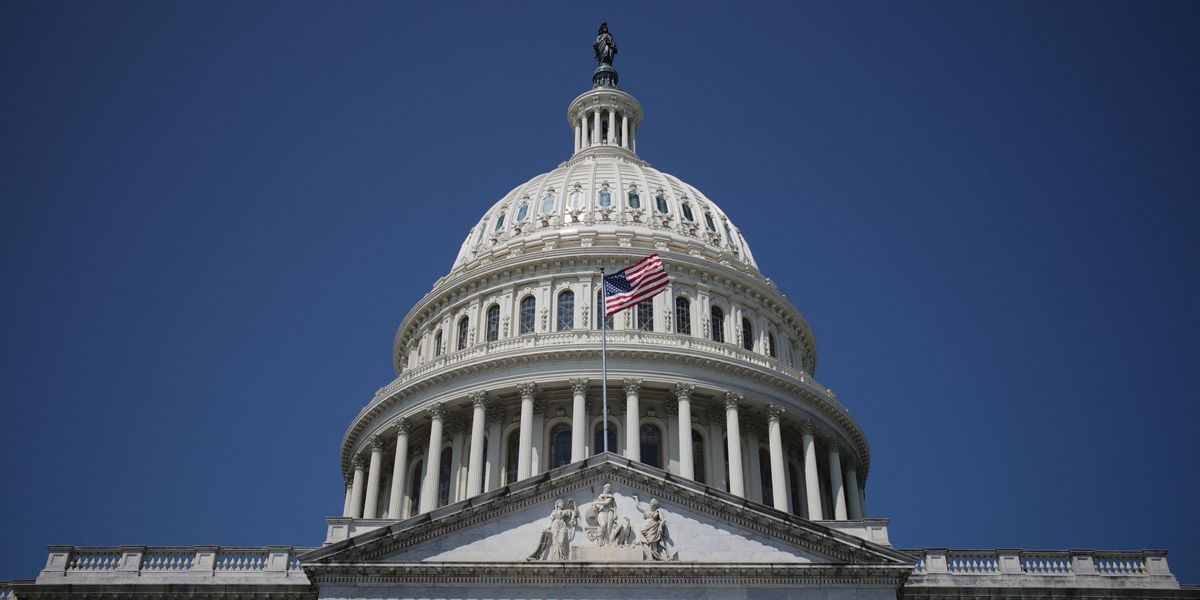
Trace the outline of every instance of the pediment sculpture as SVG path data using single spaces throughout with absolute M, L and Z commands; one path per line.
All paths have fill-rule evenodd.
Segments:
M 526 559 L 530 561 L 555 561 L 604 559 L 611 560 L 639 560 L 658 561 L 673 561 L 678 560 L 664 514 L 655 498 L 645 505 L 634 495 L 634 507 L 643 517 L 644 521 L 640 529 L 635 531 L 628 517 L 618 514 L 617 501 L 610 484 L 605 484 L 600 494 L 593 500 L 585 503 L 581 511 L 571 499 L 557 499 L 550 515 L 549 523 L 541 532 L 536 548 Z M 577 531 L 582 528 L 586 544 L 573 545 Z

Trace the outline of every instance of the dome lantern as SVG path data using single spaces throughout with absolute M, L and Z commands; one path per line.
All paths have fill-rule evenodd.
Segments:
M 568 123 L 575 131 L 574 155 L 597 148 L 615 149 L 636 155 L 636 138 L 643 116 L 641 105 L 633 96 L 619 89 L 617 85 L 619 77 L 612 63 L 617 53 L 617 47 L 606 23 L 602 23 L 593 47 L 598 65 L 592 76 L 593 88 L 574 99 L 568 109 Z

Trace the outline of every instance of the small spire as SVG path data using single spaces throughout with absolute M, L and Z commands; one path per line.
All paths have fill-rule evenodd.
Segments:
M 594 87 L 617 87 L 618 79 L 618 73 L 613 67 L 613 61 L 617 53 L 617 47 L 614 39 L 608 29 L 607 22 L 602 22 L 599 27 L 598 34 L 593 45 L 595 56 L 598 66 L 592 76 Z

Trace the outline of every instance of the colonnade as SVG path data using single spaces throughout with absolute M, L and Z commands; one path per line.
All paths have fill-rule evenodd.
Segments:
M 580 110 L 578 121 L 574 126 L 575 136 L 575 152 L 596 146 L 605 145 L 616 146 L 636 152 L 636 144 L 637 122 L 631 123 L 629 115 L 613 106 L 602 107 Z
M 786 410 L 782 405 L 751 406 L 740 392 L 727 391 L 717 399 L 717 409 L 724 408 L 724 423 L 710 423 L 709 444 L 714 447 L 724 439 L 728 492 L 817 520 L 856 520 L 864 518 L 864 501 L 853 452 L 814 422 L 801 418 L 787 420 L 790 431 L 785 435 Z M 434 403 L 425 412 L 430 421 L 418 489 L 405 489 L 418 479 L 409 475 L 410 437 L 414 429 L 413 418 L 401 419 L 389 433 L 374 436 L 367 452 L 355 457 L 347 482 L 343 515 L 352 518 L 400 518 L 432 510 L 439 505 L 439 483 L 452 486 L 451 502 L 466 499 L 498 486 L 504 411 L 482 390 L 470 396 L 469 429 L 465 420 L 453 428 L 451 482 L 442 482 L 442 458 L 448 411 L 446 403 Z M 543 435 L 545 401 L 539 400 L 537 383 L 517 385 L 519 399 L 516 453 L 516 473 L 505 476 L 509 483 L 531 477 L 539 461 L 534 458 Z M 678 383 L 670 390 L 668 412 L 673 418 L 669 443 L 678 447 L 669 449 L 674 463 L 663 467 L 684 478 L 714 481 L 696 473 L 693 452 L 693 384 Z M 621 381 L 624 395 L 624 438 L 620 448 L 611 448 L 631 460 L 642 461 L 640 431 L 644 421 L 641 403 L 643 380 L 630 378 Z M 572 379 L 570 409 L 570 463 L 585 459 L 588 452 L 587 441 L 595 422 L 588 414 L 588 379 Z M 761 412 L 766 414 L 765 434 L 768 465 L 760 463 L 759 437 L 763 426 L 755 420 L 743 436 L 743 420 Z M 383 495 L 384 451 L 393 436 L 395 443 L 388 494 Z M 412 510 L 404 510 L 403 499 L 412 499 Z M 700 459 L 717 465 L 718 455 Z M 559 421 L 566 420 L 566 407 L 559 410 Z M 798 441 L 798 447 L 787 448 L 787 441 Z M 593 455 L 602 452 L 602 448 L 591 448 Z M 544 471 L 547 461 L 543 455 L 540 462 Z M 820 439 L 824 456 L 817 453 Z M 714 413 L 710 398 L 708 414 Z M 619 405 L 619 396 L 609 401 Z M 386 512 L 380 500 L 386 497 Z

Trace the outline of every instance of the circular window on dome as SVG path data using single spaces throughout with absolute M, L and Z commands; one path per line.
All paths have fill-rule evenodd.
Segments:
M 612 202 L 611 194 L 608 190 L 604 190 L 599 193 L 598 203 L 602 207 L 610 207 Z
M 549 213 L 553 211 L 555 207 L 556 199 L 554 195 L 550 194 L 543 198 L 540 212 L 543 214 Z
M 694 215 L 692 210 L 690 204 L 686 203 L 681 204 L 681 209 L 684 216 L 689 222 L 694 222 Z
M 656 209 L 661 213 L 669 213 L 668 203 L 664 195 L 660 194 L 655 196 Z
M 528 211 L 528 202 L 522 202 L 518 209 L 516 217 L 516 221 L 523 221 L 527 217 Z
M 637 192 L 630 191 L 628 195 L 628 207 L 635 209 L 640 208 L 640 198 Z
M 712 232 L 716 232 L 716 228 L 711 213 L 706 212 L 704 216 L 705 216 L 705 223 L 708 230 Z
M 502 212 L 498 217 L 494 228 L 497 232 L 503 227 L 505 219 L 506 213 Z

